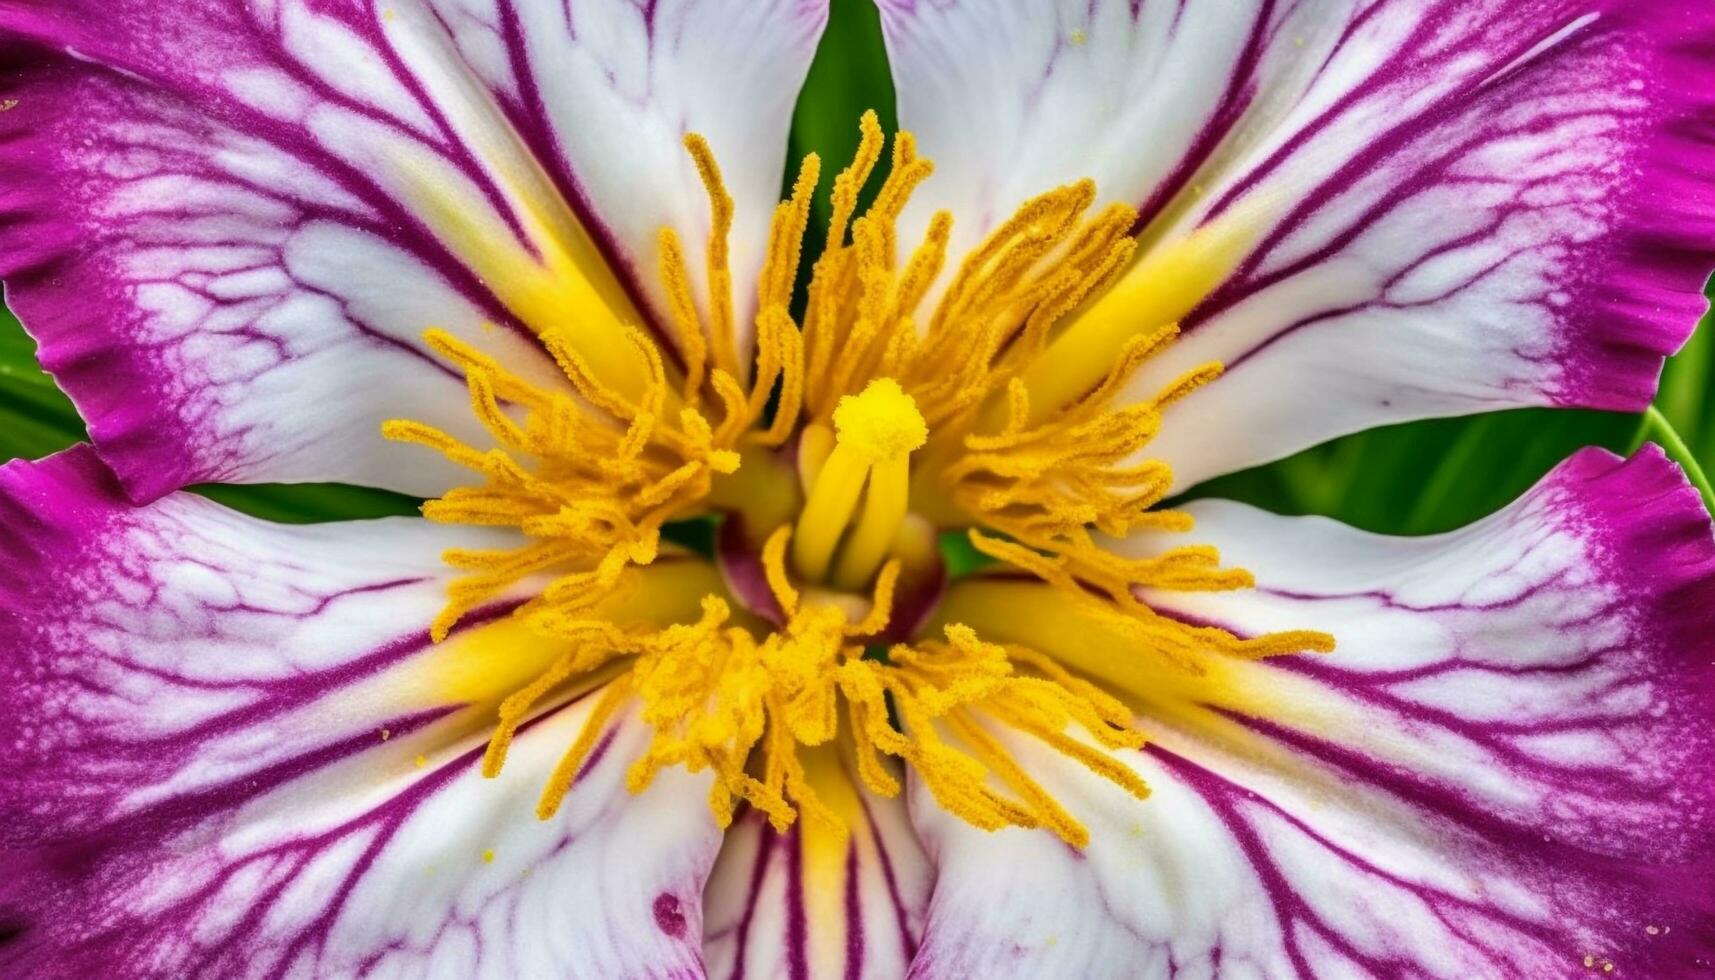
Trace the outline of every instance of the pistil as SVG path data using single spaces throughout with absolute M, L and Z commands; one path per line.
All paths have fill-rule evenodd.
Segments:
M 866 584 L 886 557 L 890 544 L 906 516 L 910 481 L 909 455 L 927 441 L 927 428 L 913 401 L 894 380 L 883 378 L 871 382 L 860 395 L 844 397 L 834 413 L 835 443 L 813 482 L 794 537 L 793 566 L 808 581 L 824 581 L 839 549 L 833 580 L 838 587 L 855 590 Z

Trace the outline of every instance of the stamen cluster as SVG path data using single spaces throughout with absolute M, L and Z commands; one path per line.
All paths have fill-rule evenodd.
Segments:
M 386 435 L 431 446 L 485 477 L 424 507 L 434 520 L 518 528 L 529 542 L 513 551 L 450 552 L 448 562 L 466 571 L 432 630 L 437 641 L 466 613 L 514 594 L 526 579 L 544 579 L 518 613 L 565 650 L 543 673 L 501 703 L 483 771 L 497 775 L 516 731 L 549 696 L 580 678 L 613 677 L 543 793 L 538 815 L 553 815 L 612 716 L 633 700 L 656 734 L 629 776 L 638 792 L 668 765 L 714 773 L 710 807 L 723 826 L 747 803 L 783 831 L 799 816 L 838 823 L 813 789 L 799 753 L 844 738 L 859 777 L 872 793 L 897 795 L 901 785 L 885 756 L 909 766 L 943 807 L 980 827 L 1044 827 L 1080 847 L 1088 833 L 1006 749 L 1006 730 L 1028 735 L 1142 799 L 1148 788 L 1109 752 L 1144 744 L 1127 705 L 1035 649 L 987 640 L 973 627 L 952 622 L 925 636 L 896 621 L 900 583 L 925 581 L 923 540 L 940 527 L 966 527 L 977 550 L 1044 583 L 1190 672 L 1218 656 L 1261 656 L 1332 647 L 1326 635 L 1298 631 L 1246 639 L 1161 616 L 1138 597 L 1145 589 L 1220 590 L 1251 585 L 1246 572 L 1221 568 L 1213 548 L 1191 546 L 1140 559 L 1113 555 L 1096 535 L 1190 530 L 1189 516 L 1156 508 L 1172 485 L 1167 466 L 1142 455 L 1171 403 L 1218 375 L 1220 364 L 1201 365 L 1142 399 L 1125 388 L 1178 331 L 1171 321 L 1113 329 L 1114 318 L 1099 321 L 1094 345 L 1063 326 L 1136 268 L 1133 210 L 1118 204 L 1090 214 L 1097 192 L 1088 180 L 1040 194 L 986 237 L 937 293 L 953 219 L 939 213 L 903 264 L 896 229 L 911 193 L 933 170 L 906 132 L 895 138 L 890 170 L 873 204 L 859 216 L 858 197 L 886 144 L 873 113 L 865 116 L 856 160 L 834 180 L 827 246 L 811 269 L 800 323 L 792 308 L 821 162 L 807 157 L 789 198 L 777 207 L 758 288 L 753 353 L 740 349 L 727 241 L 735 209 L 708 144 L 694 135 L 685 142 L 710 195 L 709 302 L 697 304 L 682 244 L 671 228 L 659 233 L 660 273 L 671 315 L 672 358 L 636 327 L 617 340 L 550 330 L 539 337 L 569 382 L 562 391 L 528 383 L 474 348 L 433 330 L 428 343 L 465 373 L 474 410 L 499 447 L 483 452 L 417 422 L 389 422 Z M 707 594 L 696 622 L 625 621 L 616 600 L 661 556 L 664 525 L 706 513 L 724 514 L 754 547 L 768 597 Z M 1153 265 L 1199 283 L 1231 242 L 1204 234 Z M 589 370 L 591 343 L 612 363 L 619 342 L 642 389 L 617 390 Z M 1057 354 L 1076 338 L 1079 350 L 1057 374 Z M 1157 309 L 1189 309 L 1182 294 Z

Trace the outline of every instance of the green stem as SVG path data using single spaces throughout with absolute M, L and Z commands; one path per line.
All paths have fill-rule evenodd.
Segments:
M 1648 440 L 1654 440 L 1682 467 L 1690 481 L 1699 491 L 1707 508 L 1715 514 L 1715 488 L 1682 438 L 1665 416 L 1656 407 L 1651 406 L 1642 414 L 1638 443 Z

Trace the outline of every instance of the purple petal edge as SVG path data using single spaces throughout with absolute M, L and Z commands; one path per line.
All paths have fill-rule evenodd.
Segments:
M 1706 654 L 1715 639 L 1715 527 L 1700 494 L 1661 447 L 1648 443 L 1628 459 L 1595 447 L 1578 452 L 1558 469 L 1544 489 L 1565 490 L 1569 505 L 1561 518 L 1595 545 L 1600 573 L 1612 583 L 1629 583 L 1639 601 L 1637 615 L 1649 618 L 1663 654 L 1688 661 L 1686 679 L 1708 704 L 1715 705 L 1715 661 Z
M 131 506 L 113 473 L 102 462 L 91 445 L 79 444 L 40 461 L 14 460 L 0 466 L 0 560 L 5 562 L 7 573 L 0 581 L 0 630 L 7 621 L 19 620 L 31 603 L 32 586 L 40 584 L 44 570 L 39 568 L 47 555 L 66 555 L 79 541 L 97 533 L 107 514 Z
M 52 163 L 56 156 L 39 119 L 57 103 L 53 99 L 32 97 L 43 87 L 73 87 L 77 82 L 61 68 L 28 68 L 41 57 L 24 44 L 0 40 L 0 100 L 17 102 L 0 115 L 0 146 L 14 166 L 0 190 L 0 275 L 5 281 L 1 295 L 38 345 L 37 359 L 74 403 L 95 447 L 88 452 L 108 464 L 129 500 L 143 504 L 200 479 L 199 469 L 184 450 L 194 435 L 184 421 L 159 412 L 171 377 L 166 368 L 127 335 L 125 325 L 90 316 L 88 310 L 126 308 L 117 296 L 95 302 L 114 288 L 101 262 L 93 260 L 90 243 L 74 241 L 73 222 L 50 220 L 59 206 L 50 193 Z
M 1679 703 L 1715 709 L 1715 525 L 1698 491 L 1658 445 L 1647 444 L 1628 459 L 1599 448 L 1585 448 L 1565 462 L 1539 488 L 1563 501 L 1556 519 L 1590 544 L 1592 571 L 1627 591 L 1643 655 L 1656 662 L 1679 690 Z M 1630 976 L 1670 978 L 1700 976 L 1715 966 L 1715 839 L 1705 839 L 1679 866 L 1641 867 L 1615 859 L 1605 874 L 1617 893 L 1633 895 L 1636 909 L 1672 909 L 1687 926 L 1630 948 L 1625 965 Z M 1691 749 L 1678 779 L 1693 792 L 1685 826 L 1715 827 L 1715 757 L 1706 741 L 1701 749 Z M 1704 723 L 1715 728 L 1715 714 L 1707 714 Z
M 1676 0 L 1605 4 L 1604 17 L 1619 22 L 1610 26 L 1660 42 L 1641 52 L 1639 72 L 1660 81 L 1659 123 L 1640 138 L 1630 199 L 1620 204 L 1626 231 L 1616 236 L 1605 262 L 1589 272 L 1590 293 L 1579 298 L 1588 307 L 1588 345 L 1583 355 L 1569 359 L 1558 402 L 1567 406 L 1639 412 L 1653 400 L 1663 359 L 1679 351 L 1711 306 L 1703 294 L 1715 265 L 1715 7 Z

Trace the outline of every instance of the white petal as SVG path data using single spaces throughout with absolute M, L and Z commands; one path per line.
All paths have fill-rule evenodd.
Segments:
M 927 862 L 908 823 L 903 799 L 882 799 L 861 786 L 854 773 L 827 750 L 806 757 L 813 787 L 846 823 L 847 835 L 814 821 L 802 819 L 782 836 L 757 813 L 749 810 L 729 831 L 705 892 L 705 945 L 710 975 L 725 980 L 782 977 L 836 977 L 886 980 L 903 975 L 920 942 L 929 886 Z
M 414 418 L 481 441 L 456 377 L 423 348 L 423 330 L 436 325 L 493 351 L 511 367 L 540 379 L 554 375 L 533 334 L 551 325 L 606 332 L 643 317 L 632 297 L 656 297 L 656 232 L 667 224 L 681 229 L 700 283 L 708 205 L 681 136 L 694 129 L 708 136 L 744 209 L 734 234 L 735 281 L 752 283 L 780 182 L 790 110 L 825 17 L 824 0 L 669 0 L 643 8 L 623 0 L 385 0 L 332 7 L 300 0 L 24 3 L 0 9 L 0 37 L 19 53 L 0 90 L 0 159 L 9 177 L 0 199 L 0 272 L 8 281 L 8 301 L 41 344 L 41 358 L 79 405 L 99 449 L 138 500 L 196 482 L 340 480 L 433 495 L 458 481 L 456 470 L 416 448 L 386 444 L 377 431 L 385 418 Z
M 1227 365 L 1226 377 L 1192 394 L 1152 447 L 1186 485 L 1378 424 L 1546 403 L 1638 411 L 1651 399 L 1663 356 L 1679 348 L 1706 306 L 1700 291 L 1715 257 L 1715 131 L 1708 123 L 1715 77 L 1715 11 L 1666 0 L 1396 0 L 1313 3 L 975 0 L 881 3 L 904 126 L 939 167 L 913 204 L 912 228 L 943 206 L 956 215 L 955 254 L 1035 192 L 1091 176 L 1105 197 L 1140 207 L 1146 253 L 1211 222 L 1235 222 L 1244 257 L 1221 287 L 1181 318 L 1186 337 L 1141 372 L 1133 391 L 1149 396 L 1184 371 L 1213 360 Z M 1148 329 L 1183 314 L 1116 300 L 1087 313 Z
M 927 935 L 915 976 L 1244 977 L 1358 976 L 1539 977 L 1613 973 L 1650 977 L 1694 976 L 1715 957 L 1715 901 L 1705 883 L 1715 860 L 1715 620 L 1715 537 L 1696 494 L 1657 450 L 1624 463 L 1596 450 L 1574 459 L 1520 501 L 1492 519 L 1443 538 L 1394 541 L 1313 519 L 1282 519 L 1234 504 L 1198 504 L 1199 536 L 1257 575 L 1258 590 L 1215 595 L 1149 594 L 1158 609 L 1250 634 L 1287 628 L 1328 629 L 1340 644 L 1334 654 L 1211 663 L 1208 675 L 1192 678 L 1102 630 L 1030 614 L 1029 582 L 997 587 L 986 603 L 1010 600 L 1010 637 L 1039 645 L 1133 697 L 1151 746 L 1123 757 L 1155 791 L 1141 803 L 1022 737 L 1013 740 L 1026 768 L 1091 828 L 1090 848 L 1075 853 L 1050 835 L 1016 830 L 985 836 L 914 796 L 913 814 L 938 868 Z
M 15 932 L 0 951 L 0 972 L 20 976 L 396 976 L 551 975 L 659 977 L 700 971 L 700 893 L 720 840 L 706 807 L 708 778 L 667 771 L 641 796 L 625 789 L 625 772 L 651 733 L 626 715 L 610 723 L 563 807 L 551 821 L 537 821 L 534 800 L 597 701 L 595 691 L 556 707 L 521 733 L 498 780 L 481 778 L 480 759 L 497 700 L 557 652 L 502 617 L 430 647 L 425 627 L 444 599 L 443 547 L 483 543 L 412 519 L 288 528 L 244 518 L 203 499 L 175 494 L 145 509 L 130 509 L 92 454 L 82 448 L 37 464 L 13 463 L 0 471 L 0 552 L 8 561 L 0 666 L 7 698 L 0 733 L 12 761 L 0 776 L 6 846 L 0 917 Z

